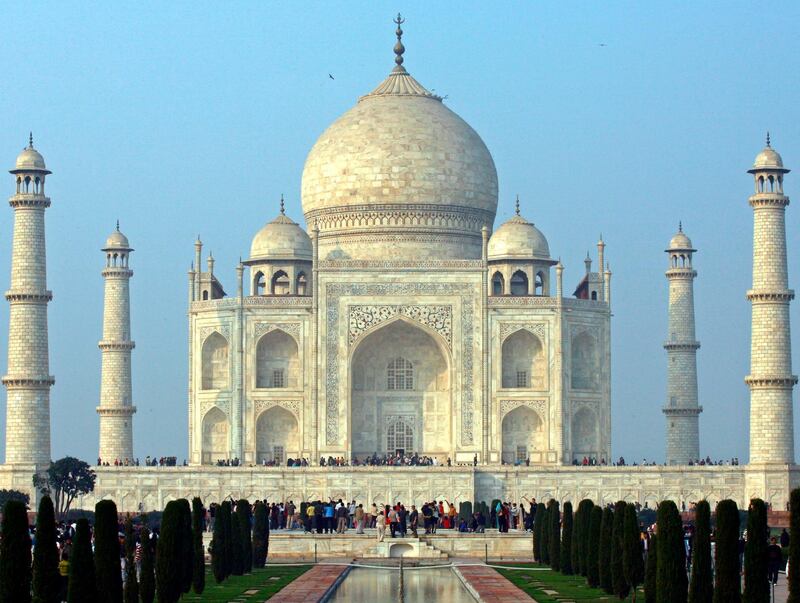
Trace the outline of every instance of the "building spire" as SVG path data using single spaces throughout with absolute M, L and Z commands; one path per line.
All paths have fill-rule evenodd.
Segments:
M 280 201 L 280 211 L 281 215 L 285 215 L 285 209 L 284 198 L 283 194 L 281 194 Z
M 679 220 L 679 233 L 682 233 L 682 221 Z
M 33 149 L 33 140 L 32 131 L 30 131 L 29 134 L 29 149 Z
M 396 31 L 397 41 L 394 47 L 396 69 L 404 69 L 402 66 L 404 60 L 402 56 L 405 50 L 401 40 L 403 33 L 401 26 L 406 20 L 402 18 L 400 13 L 398 13 L 397 18 L 392 21 L 397 25 Z
M 520 216 L 520 205 L 519 196 L 517 193 L 516 197 L 515 210 L 516 215 L 519 216 Z
M 116 231 L 119 232 L 120 230 L 119 221 L 117 218 L 116 223 Z
M 766 147 L 771 148 L 770 134 L 769 131 L 767 131 L 766 136 Z

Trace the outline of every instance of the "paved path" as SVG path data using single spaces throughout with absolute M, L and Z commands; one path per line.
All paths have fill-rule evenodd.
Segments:
M 531 597 L 493 569 L 485 566 L 463 566 L 457 568 L 465 580 L 479 596 L 481 601 L 488 603 L 517 603 L 527 601 L 534 601 Z
M 344 565 L 317 565 L 289 584 L 270 599 L 270 603 L 310 603 L 319 601 L 325 593 L 348 567 Z

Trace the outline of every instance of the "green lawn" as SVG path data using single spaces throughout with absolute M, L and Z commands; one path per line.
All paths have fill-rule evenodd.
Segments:
M 206 586 L 202 595 L 197 595 L 192 592 L 183 596 L 181 602 L 203 602 L 226 603 L 241 598 L 256 601 L 262 601 L 271 597 L 288 584 L 311 568 L 311 566 L 302 566 L 282 567 L 278 565 L 272 565 L 262 569 L 253 570 L 252 574 L 241 576 L 231 576 L 221 584 L 217 584 L 209 571 L 206 575 Z M 245 592 L 250 592 L 246 596 Z
M 599 589 L 588 588 L 584 577 L 566 576 L 548 569 L 528 572 L 520 570 L 497 570 L 501 574 L 532 597 L 539 603 L 556 603 L 566 600 L 588 603 L 620 601 L 617 597 L 610 595 Z M 515 567 L 545 567 L 539 565 L 525 564 L 503 564 Z M 644 594 L 641 590 L 637 595 L 637 601 L 644 601 Z M 555 591 L 559 594 L 548 595 L 543 591 Z M 625 601 L 633 601 L 630 595 Z

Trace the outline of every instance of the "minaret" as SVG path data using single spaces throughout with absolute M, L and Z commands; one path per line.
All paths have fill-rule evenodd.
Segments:
M 8 373 L 2 380 L 7 390 L 6 446 L 5 463 L 33 463 L 46 466 L 51 460 L 50 435 L 50 389 L 55 380 L 49 373 L 49 360 L 47 304 L 53 297 L 46 284 L 46 255 L 44 214 L 51 202 L 45 195 L 45 177 L 52 172 L 47 170 L 42 155 L 34 149 L 31 135 L 29 145 L 17 158 L 15 168 L 10 171 L 16 178 L 16 193 L 8 202 L 14 210 L 14 226 L 11 269 L 11 285 L 5 296 L 10 305 L 8 344 Z
M 666 251 L 669 257 L 669 265 L 665 274 L 669 282 L 668 338 L 664 346 L 667 352 L 667 402 L 663 410 L 666 417 L 666 462 L 670 465 L 684 465 L 699 458 L 699 415 L 703 410 L 698 404 L 696 352 L 700 345 L 695 336 L 695 324 L 693 290 L 693 281 L 697 274 L 692 265 L 692 254 L 696 251 L 679 224 L 679 231 L 672 238 Z
M 780 155 L 772 148 L 768 133 L 766 146 L 756 158 L 752 169 L 748 170 L 755 178 L 755 194 L 748 199 L 754 212 L 753 285 L 746 295 L 752 306 L 750 374 L 744 379 L 750 390 L 750 463 L 794 463 L 794 445 L 792 391 L 799 378 L 792 374 L 791 357 L 789 303 L 794 297 L 794 292 L 788 288 L 786 240 L 785 233 L 785 208 L 789 203 L 789 198 L 783 194 L 783 176 L 790 171 L 784 168 Z
M 134 273 L 129 268 L 129 255 L 133 251 L 126 236 L 119 231 L 119 222 L 117 228 L 108 238 L 102 251 L 106 253 L 106 265 L 102 272 L 105 282 L 103 329 L 103 338 L 98 344 L 102 354 L 102 366 L 100 404 L 97 409 L 100 419 L 99 459 L 113 465 L 115 461 L 133 460 L 133 440 L 132 417 L 136 410 L 132 403 L 131 368 L 131 352 L 135 346 L 130 336 L 130 309 L 129 280 Z

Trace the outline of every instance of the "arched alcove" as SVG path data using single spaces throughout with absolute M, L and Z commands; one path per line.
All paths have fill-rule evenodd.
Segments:
M 539 390 L 545 389 L 546 365 L 542 343 L 539 338 L 526 329 L 520 329 L 506 338 L 502 346 L 502 359 L 501 363 L 502 373 L 502 387 Z
M 273 406 L 260 414 L 256 422 L 256 459 L 258 463 L 269 462 L 275 462 L 280 465 L 285 465 L 288 458 L 300 458 L 300 440 L 297 420 L 291 412 L 281 407 Z
M 258 342 L 256 348 L 256 388 L 289 388 L 294 389 L 299 387 L 299 357 L 297 344 L 293 337 L 278 328 L 265 334 Z
M 512 274 L 510 281 L 510 293 L 514 296 L 519 296 L 528 295 L 529 288 L 528 285 L 528 277 L 522 270 L 518 270 Z
M 208 411 L 203 419 L 202 428 L 202 462 L 205 464 L 215 464 L 218 460 L 229 458 L 230 449 L 229 438 L 229 427 L 226 415 L 218 407 L 213 407 Z
M 574 456 L 580 461 L 583 456 L 597 456 L 599 448 L 598 441 L 598 429 L 597 418 L 594 411 L 585 407 L 580 409 L 573 415 L 571 424 L 572 430 L 572 447 Z
M 202 390 L 208 390 L 227 389 L 229 381 L 229 348 L 227 340 L 219 332 L 214 332 L 206 338 L 203 344 L 201 357 L 202 359 L 201 369 L 202 375 Z
M 599 388 L 600 375 L 598 351 L 595 339 L 590 333 L 584 331 L 571 339 L 571 389 L 595 390 Z
M 502 422 L 502 461 L 511 465 L 517 462 L 524 462 L 531 457 L 532 453 L 547 450 L 544 424 L 537 412 L 526 406 L 520 406 L 505 415 Z

